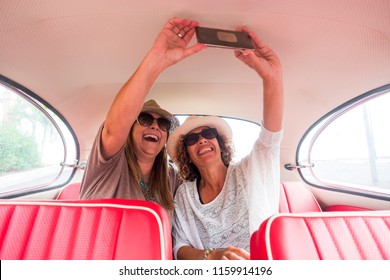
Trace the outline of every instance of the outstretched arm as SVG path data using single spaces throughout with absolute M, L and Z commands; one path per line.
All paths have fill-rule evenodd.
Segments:
M 164 26 L 158 35 L 153 45 L 129 80 L 125 83 L 116 96 L 107 114 L 102 134 L 102 140 L 104 153 L 105 157 L 109 158 L 119 151 L 125 142 L 133 124 L 140 112 L 146 97 L 159 75 L 168 67 L 175 64 L 189 56 L 198 52 L 206 47 L 200 44 L 189 46 L 188 45 L 195 32 L 195 27 L 199 24 L 195 21 L 177 18 L 171 18 Z
M 236 57 L 255 70 L 262 79 L 263 81 L 263 100 L 264 104 L 263 113 L 263 121 L 264 125 L 267 130 L 276 132 L 282 129 L 283 123 L 284 97 L 284 93 L 282 73 L 282 67 L 279 59 L 272 49 L 271 49 L 253 32 L 246 27 L 243 27 L 236 30 L 247 32 L 253 41 L 255 46 L 255 50 L 251 50 L 235 51 Z

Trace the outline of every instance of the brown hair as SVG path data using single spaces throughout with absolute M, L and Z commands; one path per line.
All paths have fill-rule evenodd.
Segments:
M 195 164 L 191 162 L 187 149 L 186 145 L 184 143 L 184 135 L 181 135 L 178 141 L 178 144 L 176 148 L 176 162 L 179 169 L 179 173 L 183 180 L 193 181 L 197 178 L 200 178 L 201 176 L 199 171 Z M 221 157 L 223 162 L 225 166 L 229 166 L 234 154 L 234 150 L 232 145 L 228 143 L 227 137 L 218 134 L 217 137 L 218 143 L 221 150 Z
M 153 194 L 156 198 L 159 203 L 165 208 L 170 210 L 174 208 L 174 205 L 172 195 L 169 190 L 168 173 L 169 171 L 168 166 L 169 166 L 167 153 L 165 145 L 160 152 L 156 157 L 154 163 L 150 177 L 149 182 L 150 187 Z M 125 150 L 128 166 L 130 170 L 130 175 L 132 182 L 132 186 L 138 186 L 139 184 L 138 180 L 141 173 L 140 167 L 134 153 L 134 148 L 131 135 L 132 135 L 134 124 L 131 129 L 128 137 L 126 143 Z

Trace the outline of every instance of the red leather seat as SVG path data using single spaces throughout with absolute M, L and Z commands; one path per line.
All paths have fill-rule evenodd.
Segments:
M 57 200 L 74 200 L 79 199 L 79 195 L 81 184 L 80 182 L 74 182 L 76 183 L 72 183 L 63 188 L 57 198 Z
M 281 213 L 290 213 L 313 212 L 321 212 L 321 208 L 316 199 L 309 189 L 301 182 L 295 181 L 283 182 L 281 184 L 279 211 Z
M 317 212 L 321 211 L 321 207 L 319 205 L 317 201 L 311 192 L 302 182 L 296 181 L 289 181 L 287 182 L 282 182 L 281 185 L 280 198 L 280 202 L 279 209 L 280 213 L 289 213 L 312 212 Z M 72 183 L 67 186 L 63 188 L 59 195 L 58 194 L 57 200 L 75 200 L 79 198 L 80 187 L 81 183 L 77 182 L 76 183 Z
M 332 211 L 370 211 L 371 209 L 364 208 L 355 206 L 343 205 L 330 205 L 332 206 L 327 206 L 325 209 L 325 211 L 329 212 Z
M 149 260 L 172 259 L 171 228 L 166 211 L 158 204 L 145 201 L 117 199 L 103 199 L 101 200 L 56 201 L 21 201 L 9 200 L 0 202 L 0 259 L 11 259 L 16 260 L 25 259 L 46 260 L 50 259 L 63 260 L 75 259 L 80 260 L 98 259 L 111 260 L 115 259 L 128 260 Z
M 382 260 L 390 260 L 390 211 L 368 211 L 366 212 L 347 212 L 291 214 L 280 214 L 270 217 L 262 223 L 258 231 L 254 232 L 252 236 L 250 245 L 251 259 L 262 260 Z

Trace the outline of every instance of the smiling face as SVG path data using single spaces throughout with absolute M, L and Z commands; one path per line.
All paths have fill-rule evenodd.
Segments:
M 144 126 L 135 121 L 131 136 L 135 151 L 134 152 L 138 160 L 144 157 L 156 157 L 161 150 L 164 146 L 167 140 L 167 132 L 162 131 L 158 126 L 156 120 L 149 126 Z M 158 118 L 162 116 L 155 113 L 150 113 L 154 118 Z
M 206 166 L 210 164 L 213 164 L 217 162 L 222 162 L 221 155 L 221 150 L 219 146 L 217 138 L 207 139 L 199 135 L 198 141 L 194 144 L 187 147 L 187 151 L 189 156 L 191 160 L 197 167 Z M 203 130 L 209 127 L 199 127 L 186 134 L 188 135 L 192 133 L 199 133 Z

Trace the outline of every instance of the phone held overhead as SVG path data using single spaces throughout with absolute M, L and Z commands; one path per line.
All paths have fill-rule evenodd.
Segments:
M 250 37 L 246 32 L 227 30 L 211 28 L 201 27 L 197 26 L 196 29 L 196 34 L 198 43 L 204 44 L 208 46 L 213 47 L 233 49 L 255 49 L 252 41 Z

